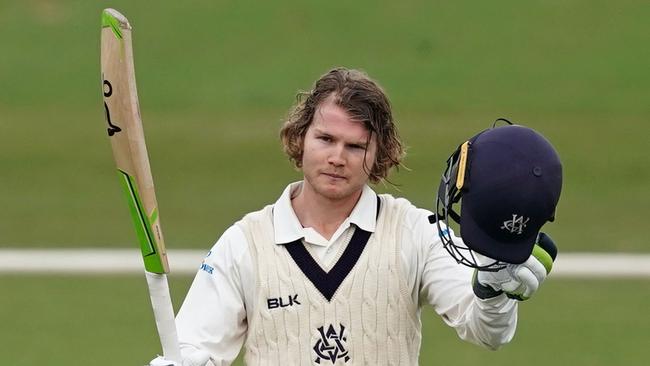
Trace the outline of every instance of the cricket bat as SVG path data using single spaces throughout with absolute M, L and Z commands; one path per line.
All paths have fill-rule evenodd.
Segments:
M 160 223 L 154 187 L 140 114 L 133 61 L 131 27 L 126 17 L 114 9 L 105 9 L 102 13 L 101 48 L 101 65 L 103 96 L 107 130 L 118 172 L 119 179 L 123 186 L 141 249 L 144 262 L 144 267 L 155 319 L 164 357 L 168 360 L 180 363 L 181 359 L 172 304 L 166 274 L 170 271 Z

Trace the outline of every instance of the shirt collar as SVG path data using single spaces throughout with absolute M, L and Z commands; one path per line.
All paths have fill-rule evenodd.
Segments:
M 302 180 L 288 185 L 274 205 L 273 211 L 274 237 L 275 243 L 280 244 L 289 243 L 304 237 L 304 230 L 293 209 L 291 202 L 292 194 L 301 186 Z M 376 193 L 367 185 L 365 185 L 360 198 L 350 215 L 341 225 L 347 225 L 354 224 L 365 231 L 374 232 L 376 227 L 376 220 L 377 204 Z
M 350 222 L 356 225 L 364 231 L 375 232 L 377 212 L 377 194 L 367 185 L 365 185 L 360 198 L 355 207 L 349 216 Z

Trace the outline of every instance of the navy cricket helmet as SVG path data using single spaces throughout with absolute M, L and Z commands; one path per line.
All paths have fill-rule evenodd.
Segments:
M 445 248 L 459 263 L 483 270 L 500 270 L 507 263 L 519 264 L 525 262 L 531 253 L 541 227 L 547 222 L 554 220 L 556 206 L 559 200 L 562 183 L 562 168 L 559 156 L 548 140 L 534 130 L 520 125 L 515 125 L 504 119 L 497 119 L 510 124 L 485 130 L 465 142 L 448 158 L 446 170 L 443 174 L 436 199 L 437 227 Z M 461 242 L 450 233 L 449 218 L 456 222 L 460 229 Z M 493 263 L 478 263 L 475 252 L 493 259 Z M 454 209 L 454 205 L 460 202 L 460 213 Z

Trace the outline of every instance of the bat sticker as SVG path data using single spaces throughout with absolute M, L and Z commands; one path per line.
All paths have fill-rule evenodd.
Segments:
M 120 127 L 112 123 L 110 115 L 110 111 L 105 101 L 104 103 L 106 120 L 109 126 L 107 130 L 109 136 L 113 136 L 116 133 L 122 131 Z M 104 90 L 103 96 L 109 98 L 112 94 L 113 89 L 111 83 L 107 80 L 103 80 Z

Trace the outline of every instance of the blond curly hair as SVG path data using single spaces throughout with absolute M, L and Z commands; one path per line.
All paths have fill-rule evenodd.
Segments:
M 316 111 L 323 101 L 332 96 L 334 103 L 348 112 L 353 120 L 361 121 L 371 134 L 376 134 L 377 148 L 376 160 L 371 167 L 364 167 L 371 182 L 376 183 L 386 179 L 392 167 L 399 167 L 405 154 L 392 114 L 390 102 L 381 87 L 364 72 L 340 67 L 331 70 L 319 78 L 311 91 L 298 93 L 296 97 L 297 102 L 290 112 L 287 119 L 281 128 L 280 135 L 284 151 L 296 168 L 302 168 L 304 138 Z

